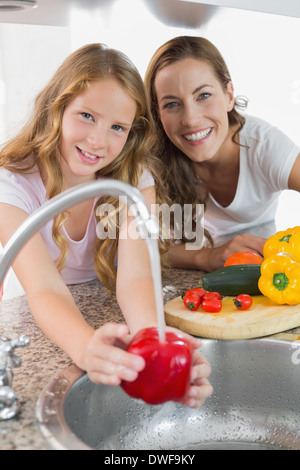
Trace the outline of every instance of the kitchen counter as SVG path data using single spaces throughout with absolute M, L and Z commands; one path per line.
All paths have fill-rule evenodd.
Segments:
M 23 334 L 30 336 L 30 344 L 26 347 L 17 349 L 16 353 L 22 360 L 22 365 L 14 370 L 13 388 L 19 398 L 20 408 L 20 413 L 16 418 L 6 421 L 0 421 L 0 450 L 50 450 L 39 432 L 35 417 L 35 408 L 37 400 L 42 390 L 53 376 L 71 364 L 70 359 L 44 335 L 35 323 L 30 313 L 25 296 L 14 299 L 0 302 L 0 335 L 13 339 Z M 123 322 L 123 318 L 116 301 L 115 295 L 109 294 L 97 280 L 88 283 L 72 286 L 70 289 L 79 308 L 91 325 L 96 328 L 107 322 Z M 191 287 L 196 287 L 200 276 L 199 271 L 178 269 L 172 269 L 163 275 L 164 297 L 166 302 L 179 295 L 185 290 Z M 298 340 L 300 333 L 300 327 L 293 330 L 275 335 L 273 337 L 288 340 Z

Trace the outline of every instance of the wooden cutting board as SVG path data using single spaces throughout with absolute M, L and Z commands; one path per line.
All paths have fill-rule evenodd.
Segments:
M 165 304 L 165 316 L 167 325 L 175 327 L 192 335 L 207 338 L 230 340 L 255 338 L 270 335 L 300 326 L 300 304 L 293 306 L 276 304 L 264 296 L 253 296 L 253 303 L 250 309 L 243 311 L 236 308 L 233 302 L 234 297 L 224 297 L 222 301 L 223 305 L 221 312 L 217 313 L 206 313 L 200 308 L 195 311 L 190 311 L 184 307 L 183 301 L 181 297 L 177 297 Z

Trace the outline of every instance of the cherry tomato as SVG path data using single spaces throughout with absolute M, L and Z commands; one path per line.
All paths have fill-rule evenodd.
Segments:
M 182 294 L 182 298 L 184 298 L 185 295 L 189 293 L 195 293 L 200 296 L 201 300 L 203 296 L 207 291 L 204 289 L 200 287 L 198 288 L 189 289 Z
M 201 297 L 196 293 L 187 291 L 187 292 L 184 297 L 183 301 L 186 308 L 192 311 L 197 310 L 200 305 L 201 301 Z
M 210 299 L 215 298 L 221 300 L 222 300 L 222 295 L 217 292 L 206 292 L 202 297 L 201 301 Z
M 224 265 L 224 267 L 232 265 L 249 264 L 262 264 L 263 260 L 257 253 L 249 251 L 244 251 L 242 252 L 238 252 L 234 253 L 230 256 L 229 256 Z
M 204 311 L 214 313 L 219 312 L 222 308 L 222 302 L 220 299 L 216 298 L 209 298 L 202 301 L 201 306 L 202 307 Z
M 247 294 L 240 294 L 233 301 L 236 307 L 241 310 L 246 310 L 250 308 L 253 302 L 253 300 L 251 296 Z

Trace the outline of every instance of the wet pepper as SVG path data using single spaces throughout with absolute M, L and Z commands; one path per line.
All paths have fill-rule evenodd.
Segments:
M 146 328 L 138 332 L 127 347 L 127 351 L 144 357 L 146 364 L 145 368 L 140 372 L 136 380 L 132 382 L 126 381 L 121 381 L 121 386 L 126 393 L 132 397 L 140 399 L 151 405 L 156 405 L 171 400 L 180 402 L 184 397 L 190 384 L 190 380 L 192 360 L 192 348 L 188 341 L 182 336 L 169 331 L 165 333 L 166 337 L 164 342 L 160 342 L 158 328 Z
M 279 304 L 284 304 L 295 305 L 300 303 L 300 263 L 289 253 L 281 252 L 283 253 L 277 253 L 272 256 L 270 256 L 261 264 L 261 276 L 258 282 L 258 286 L 262 294 Z
M 286 231 L 280 231 L 270 237 L 266 242 L 263 249 L 263 254 L 265 259 L 277 253 L 284 252 L 292 254 L 296 259 L 296 260 L 300 262 L 300 226 L 295 226 L 297 227 L 287 229 Z

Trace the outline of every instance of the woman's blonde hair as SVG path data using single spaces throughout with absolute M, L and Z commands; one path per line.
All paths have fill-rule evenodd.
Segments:
M 27 172 L 39 170 L 42 175 L 46 175 L 46 188 L 48 200 L 52 198 L 63 190 L 63 177 L 57 155 L 57 148 L 60 141 L 63 115 L 66 107 L 74 98 L 89 88 L 90 84 L 98 80 L 107 79 L 115 79 L 135 101 L 137 106 L 136 115 L 126 143 L 120 155 L 107 166 L 99 171 L 98 176 L 117 179 L 137 187 L 143 169 L 148 168 L 154 177 L 158 203 L 162 197 L 163 190 L 160 180 L 161 169 L 159 160 L 155 158 L 155 143 L 153 137 L 153 122 L 142 79 L 138 71 L 126 55 L 117 50 L 111 49 L 102 44 L 95 43 L 84 46 L 74 52 L 64 61 L 45 88 L 37 96 L 32 116 L 17 136 L 5 145 L 0 154 L 0 166 L 15 172 Z M 116 253 L 118 239 L 95 239 L 95 268 L 99 278 L 109 290 L 113 290 L 115 286 L 116 273 L 115 268 Z M 67 216 L 66 212 L 55 217 L 53 228 L 53 238 L 60 249 L 60 256 L 56 263 L 60 271 L 65 263 L 68 246 L 67 241 L 61 232 L 61 228 Z M 101 197 L 95 206 L 95 215 L 99 205 L 103 203 L 113 204 L 119 211 L 117 198 L 107 197 Z
M 215 75 L 225 90 L 231 79 L 227 66 L 222 56 L 216 47 L 208 40 L 202 37 L 184 36 L 179 36 L 168 41 L 159 48 L 153 56 L 148 66 L 145 76 L 145 81 L 146 89 L 156 127 L 156 134 L 159 146 L 159 157 L 164 162 L 166 182 L 165 182 L 170 199 L 178 203 L 183 207 L 186 204 L 193 204 L 196 211 L 196 204 L 203 203 L 205 206 L 206 196 L 200 196 L 204 189 L 196 175 L 190 159 L 170 141 L 164 130 L 158 114 L 158 106 L 155 85 L 155 79 L 158 72 L 164 68 L 170 65 L 188 58 L 192 58 L 206 62 L 212 69 Z M 228 114 L 229 125 L 238 126 L 232 138 L 235 143 L 239 145 L 235 139 L 238 134 L 244 125 L 245 119 L 243 115 L 238 112 L 237 107 L 244 108 L 247 104 L 247 100 L 243 98 L 236 98 L 234 107 Z M 204 231 L 210 244 L 212 244 L 212 240 L 208 232 Z

